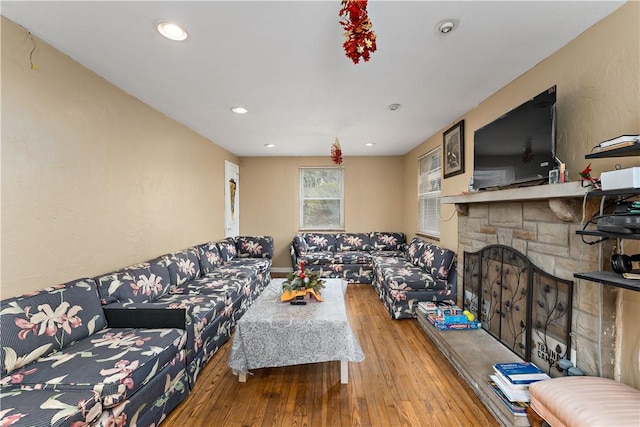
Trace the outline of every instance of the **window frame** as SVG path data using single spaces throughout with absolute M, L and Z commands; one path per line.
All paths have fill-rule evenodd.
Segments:
M 417 215 L 416 234 L 430 238 L 435 240 L 439 240 L 441 235 L 441 189 L 443 176 L 442 175 L 442 148 L 438 146 L 418 158 L 417 177 Z M 432 181 L 436 177 L 436 190 L 432 182 L 431 188 L 426 191 L 423 187 L 423 183 Z M 428 159 L 431 161 L 429 169 L 424 171 L 422 162 Z M 433 200 L 431 208 L 422 204 L 427 200 Z M 425 220 L 425 216 L 431 214 L 437 219 L 433 220 Z M 437 156 L 437 167 L 434 168 L 434 161 Z
M 326 166 L 306 166 L 302 167 L 299 167 L 299 231 L 345 231 L 344 206 L 344 189 L 345 185 L 344 180 L 344 167 Z M 340 189 L 340 194 L 339 198 L 335 197 L 327 197 L 323 198 L 315 197 L 305 197 L 304 176 L 305 171 L 314 170 L 325 170 L 327 169 L 331 169 L 339 171 Z M 338 200 L 340 205 L 339 211 L 340 219 L 340 224 L 337 226 L 324 226 L 308 225 L 304 224 L 304 208 L 306 200 Z

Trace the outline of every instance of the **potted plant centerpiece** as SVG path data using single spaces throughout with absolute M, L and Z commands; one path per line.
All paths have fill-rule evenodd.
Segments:
M 289 301 L 298 298 L 303 298 L 307 295 L 312 295 L 317 301 L 323 301 L 321 294 L 321 290 L 325 287 L 324 285 L 325 281 L 321 279 L 318 273 L 310 272 L 306 273 L 304 267 L 304 263 L 300 261 L 299 265 L 300 267 L 299 271 L 288 274 L 287 278 L 283 283 L 283 292 L 281 296 L 281 301 Z

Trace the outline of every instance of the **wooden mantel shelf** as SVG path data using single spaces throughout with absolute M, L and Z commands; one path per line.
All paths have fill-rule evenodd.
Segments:
M 583 198 L 588 189 L 587 187 L 582 187 L 580 182 L 568 182 L 570 183 L 552 184 L 508 189 L 492 191 L 480 191 L 466 194 L 446 196 L 441 197 L 441 203 L 446 204 L 455 204 L 459 213 L 463 215 L 467 215 L 468 209 L 468 204 L 477 203 L 485 203 L 508 202 L 542 200 L 548 200 L 550 208 L 561 220 L 570 222 L 575 220 L 577 216 L 578 207 L 574 200 Z
M 589 188 L 581 187 L 580 182 L 567 182 L 569 183 L 543 185 L 491 191 L 480 191 L 466 194 L 447 196 L 441 198 L 442 204 L 454 204 L 483 203 L 505 201 L 517 201 L 536 200 L 556 198 L 582 198 Z

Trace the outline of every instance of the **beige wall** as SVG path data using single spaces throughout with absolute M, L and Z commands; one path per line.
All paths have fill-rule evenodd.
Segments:
M 292 268 L 288 247 L 299 226 L 299 166 L 333 166 L 328 155 L 324 157 L 244 157 L 240 159 L 240 186 L 241 234 L 264 234 L 273 236 L 275 241 L 274 269 Z M 401 157 L 345 157 L 343 162 L 345 187 L 345 229 L 349 232 L 390 231 L 404 231 L 402 211 L 403 197 L 403 161 Z
M 453 195 L 466 191 L 473 168 L 473 132 L 533 96 L 552 86 L 557 84 L 558 128 L 558 155 L 567 165 L 571 180 L 577 180 L 579 172 L 591 161 L 595 177 L 604 171 L 612 170 L 617 163 L 622 167 L 640 166 L 640 157 L 587 160 L 583 157 L 599 142 L 619 135 L 640 133 L 640 38 L 637 31 L 640 26 L 640 2 L 629 2 L 611 15 L 595 25 L 574 40 L 455 121 L 465 119 L 465 173 L 442 181 L 442 195 Z M 620 339 L 621 357 L 618 367 L 622 381 L 640 389 L 640 375 L 638 309 L 638 292 L 621 292 L 618 318 L 622 314 Z M 453 122 L 438 133 L 432 136 L 405 156 L 405 187 L 404 198 L 406 229 L 415 231 L 416 217 L 416 190 L 417 158 L 442 143 L 442 134 Z M 458 249 L 457 232 L 457 218 L 452 206 L 443 206 L 443 216 L 441 244 L 453 250 Z M 579 296 L 587 290 L 577 282 L 576 292 Z M 627 253 L 634 253 L 634 244 L 629 244 Z
M 415 197 L 416 191 L 417 160 L 419 156 L 442 144 L 442 133 L 459 120 L 465 119 L 465 173 L 442 181 L 442 195 L 455 195 L 467 190 L 473 167 L 473 134 L 475 130 L 494 120 L 506 112 L 553 85 L 557 85 L 558 133 L 558 155 L 567 165 L 571 180 L 578 180 L 578 173 L 591 161 L 595 176 L 604 171 L 613 169 L 615 164 L 627 167 L 640 165 L 640 159 L 636 157 L 609 159 L 585 160 L 584 156 L 599 142 L 623 134 L 640 133 L 640 38 L 637 33 L 640 23 L 640 2 L 629 2 L 611 15 L 589 29 L 555 53 L 484 101 L 480 105 L 454 121 L 411 151 L 405 157 L 405 228 L 415 231 L 417 206 Z M 443 206 L 441 245 L 454 250 L 457 248 L 457 221 L 451 206 Z
M 33 45 L 23 29 L 2 17 L 2 262 L 1 293 L 4 298 L 85 276 L 92 276 L 202 242 L 223 237 L 224 228 L 223 205 L 224 160 L 239 162 L 236 157 L 120 90 L 60 52 L 37 39 L 33 58 L 39 69 L 31 70 L 28 58 Z

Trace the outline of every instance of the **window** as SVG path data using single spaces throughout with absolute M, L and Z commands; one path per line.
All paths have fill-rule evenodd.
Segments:
M 436 148 L 418 159 L 418 233 L 424 234 L 435 237 L 440 237 L 440 199 L 441 177 L 441 152 L 440 148 Z
M 343 168 L 323 167 L 321 168 L 300 168 L 300 228 L 317 230 L 344 229 L 343 182 Z

